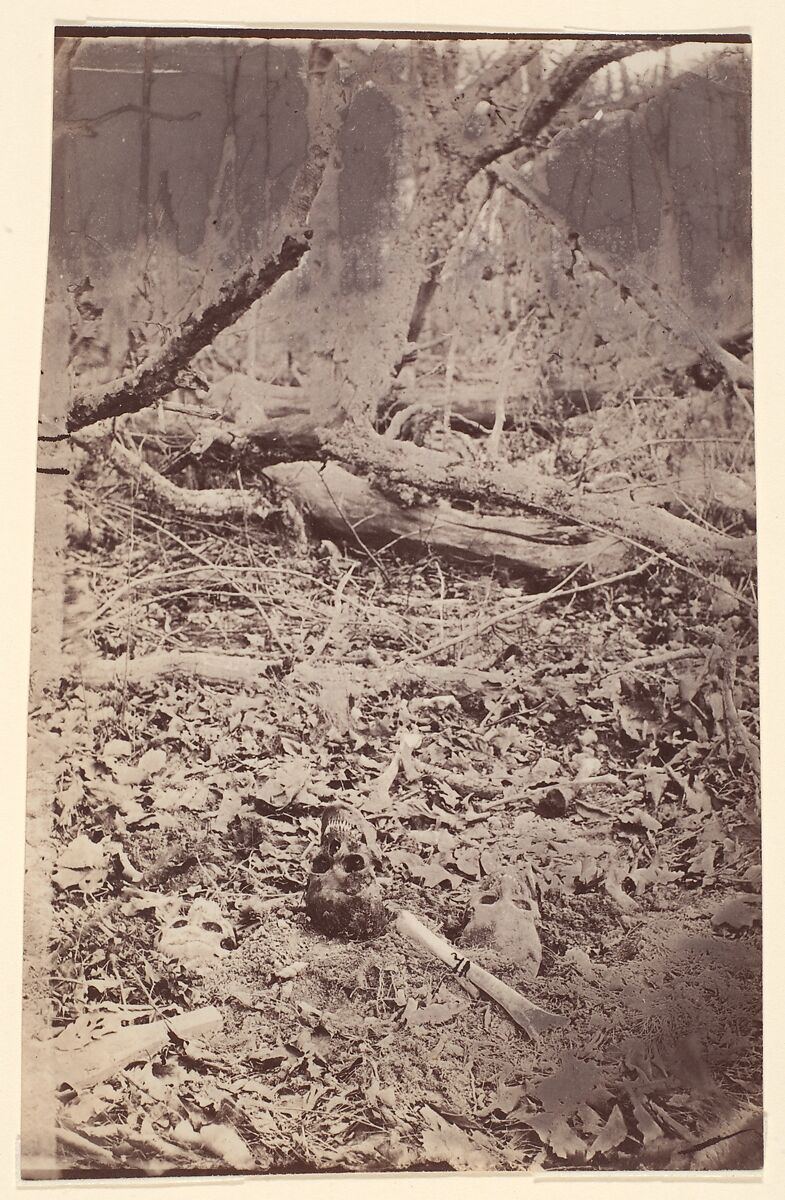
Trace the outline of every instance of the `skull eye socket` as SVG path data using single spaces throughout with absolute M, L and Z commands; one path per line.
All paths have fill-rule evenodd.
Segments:
M 216 932 L 220 933 L 223 932 L 223 927 L 218 923 L 211 921 L 206 921 L 201 924 L 204 931 Z
M 314 874 L 321 874 L 326 873 L 329 869 L 331 864 L 329 859 L 326 854 L 319 853 L 313 861 L 311 868 L 311 872 Z
M 480 904 L 493 904 L 497 902 L 497 896 L 490 894 L 486 894 L 480 898 Z
M 359 854 L 349 854 L 344 859 L 342 865 L 344 869 L 347 873 L 355 873 L 363 870 L 366 864 L 363 856 Z
M 177 929 L 186 927 L 188 921 L 184 918 L 180 918 L 172 922 L 171 928 L 177 928 Z

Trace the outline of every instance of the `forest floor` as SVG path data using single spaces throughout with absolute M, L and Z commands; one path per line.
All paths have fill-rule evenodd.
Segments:
M 91 610 L 68 618 L 91 628 L 90 650 L 121 661 L 169 650 L 247 656 L 269 663 L 262 685 L 167 673 L 99 688 L 71 679 L 32 711 L 31 756 L 55 756 L 52 946 L 39 986 L 50 989 L 53 1031 L 66 1065 L 96 1041 L 106 1046 L 106 1068 L 57 1078 L 61 1162 L 66 1175 L 338 1171 L 721 1168 L 761 1165 L 760 833 L 757 782 L 737 724 L 757 722 L 756 630 L 743 605 L 666 563 L 638 560 L 621 582 L 579 590 L 589 575 L 567 581 L 565 597 L 533 596 L 502 572 L 374 553 L 350 556 L 329 543 L 305 543 L 284 527 L 189 521 L 158 510 L 105 470 L 86 469 L 73 491 L 69 578 L 90 580 Z M 476 960 L 568 1023 L 531 1041 L 493 1001 L 469 997 L 450 970 L 403 939 L 394 926 L 366 943 L 329 938 L 309 927 L 302 898 L 325 804 L 337 797 L 358 805 L 376 830 L 384 898 L 450 939 L 458 936 L 476 890 L 501 872 L 533 874 L 539 896 L 543 964 L 534 982 L 489 950 Z M 210 1007 L 221 1016 L 199 1039 L 168 1034 L 165 1045 L 111 1065 L 115 1032 Z M 731 680 L 724 655 L 729 632 L 738 651 Z

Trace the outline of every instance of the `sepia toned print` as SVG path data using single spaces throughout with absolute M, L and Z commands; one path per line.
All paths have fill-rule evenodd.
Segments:
M 762 1167 L 760 838 L 750 199 L 750 43 L 743 38 L 549 39 L 512 36 L 118 35 L 61 29 L 55 39 L 51 225 L 40 409 L 28 786 L 22 1178 L 37 1179 L 357 1172 L 750 1171 Z

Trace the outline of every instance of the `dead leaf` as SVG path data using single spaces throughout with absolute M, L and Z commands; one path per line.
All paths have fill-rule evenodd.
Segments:
M 662 823 L 645 810 L 639 807 L 635 807 L 618 817 L 620 824 L 641 828 L 649 831 L 656 832 L 662 829 Z
M 637 910 L 638 906 L 637 902 L 622 889 L 623 880 L 627 877 L 627 872 L 617 864 L 612 864 L 607 873 L 604 882 L 604 886 L 607 893 L 623 911 L 628 912 Z
M 67 788 L 57 795 L 57 803 L 59 807 L 59 815 L 56 822 L 60 826 L 70 825 L 75 818 L 77 808 L 85 798 L 85 790 L 82 781 L 78 779 L 74 779 Z
M 446 1121 L 426 1104 L 422 1110 L 425 1123 L 421 1133 L 423 1147 L 430 1162 L 440 1165 L 447 1164 L 456 1170 L 479 1171 L 493 1169 L 493 1155 L 482 1147 L 465 1131 Z
M 533 782 L 544 782 L 554 778 L 560 774 L 562 769 L 561 766 L 555 759 L 547 757 L 541 757 L 533 766 L 531 770 L 531 777 Z
M 439 886 L 445 882 L 451 888 L 455 886 L 456 878 L 444 870 L 444 868 L 433 862 L 426 862 L 416 854 L 401 850 L 395 850 L 390 852 L 388 859 L 393 866 L 405 866 L 413 878 L 421 880 L 426 886 Z
M 715 860 L 719 847 L 716 845 L 710 845 L 704 849 L 700 854 L 696 855 L 690 863 L 687 869 L 688 873 L 692 875 L 711 876 L 714 874 L 714 868 Z
M 697 672 L 685 672 L 678 679 L 679 696 L 682 703 L 689 704 L 698 692 L 705 678 L 705 671 Z
M 416 1027 L 428 1025 L 440 1025 L 452 1020 L 459 1011 L 466 1006 L 460 1001 L 456 1000 L 452 1002 L 437 1002 L 419 1006 L 409 1009 L 408 1004 L 404 1012 L 406 1023 L 411 1027 Z
M 684 783 L 684 792 L 685 800 L 689 808 L 694 811 L 700 813 L 710 813 L 713 811 L 711 798 L 705 786 L 701 781 L 696 779 L 691 785 Z
M 585 719 L 597 724 L 607 722 L 609 718 L 607 713 L 599 709 L 588 704 L 581 704 L 580 710 Z
M 618 1106 L 614 1105 L 607 1122 L 590 1147 L 588 1154 L 589 1161 L 598 1153 L 606 1153 L 610 1150 L 618 1148 L 626 1139 L 629 1135 L 623 1116 Z
M 165 767 L 167 762 L 167 757 L 166 752 L 162 749 L 150 748 L 141 758 L 138 765 L 143 774 L 143 778 L 148 778 L 152 775 L 157 773 Z
M 644 1146 L 648 1147 L 663 1137 L 663 1131 L 645 1107 L 641 1099 L 635 1099 L 633 1106 L 633 1113 L 643 1139 Z
M 592 982 L 596 980 L 597 976 L 596 970 L 588 955 L 581 949 L 573 946 L 568 949 L 563 956 L 565 962 L 570 963 L 575 966 L 578 971 L 583 977 Z
M 417 728 L 401 728 L 398 751 L 399 761 L 407 781 L 414 781 L 420 778 L 421 772 L 413 757 L 414 751 L 422 745 L 422 735 Z
M 483 850 L 480 854 L 480 865 L 483 873 L 487 876 L 495 874 L 500 868 L 499 861 L 491 851 Z
M 573 761 L 573 765 L 576 769 L 575 782 L 583 782 L 602 772 L 602 763 L 597 757 L 589 753 L 581 753 L 574 756 Z
M 102 751 L 104 758 L 109 758 L 126 757 L 132 753 L 133 749 L 132 745 L 129 741 L 121 739 L 110 739 L 104 746 Z
M 231 823 L 240 813 L 243 807 L 243 800 L 236 792 L 229 790 L 222 795 L 217 814 L 211 822 L 211 829 L 220 833 L 226 833 Z
M 742 895 L 726 901 L 716 910 L 711 919 L 711 923 L 714 928 L 720 928 L 724 926 L 734 929 L 749 928 L 761 920 L 761 902 L 758 896 Z
M 595 1063 L 580 1059 L 571 1054 L 566 1053 L 558 1070 L 538 1083 L 532 1090 L 548 1112 L 572 1114 L 583 1103 L 602 1103 L 613 1098 L 605 1085 L 603 1072 Z
M 521 1120 L 535 1131 L 545 1145 L 551 1148 L 558 1158 L 584 1160 L 586 1153 L 586 1144 L 571 1128 L 563 1116 L 548 1111 L 539 1114 L 520 1116 Z
M 659 768 L 647 768 L 644 775 L 645 783 L 645 792 L 656 808 L 659 803 L 669 782 L 669 776 L 667 772 Z
M 577 1109 L 577 1115 L 580 1119 L 584 1132 L 591 1135 L 596 1135 L 601 1131 L 603 1124 L 602 1120 L 597 1112 L 590 1105 L 584 1104 Z
M 510 1115 L 518 1106 L 525 1095 L 525 1089 L 520 1086 L 510 1086 L 503 1082 L 499 1081 L 495 1098 L 491 1105 L 490 1111 L 499 1112 L 506 1116 Z
M 370 795 L 363 802 L 362 807 L 367 811 L 378 813 L 386 811 L 390 804 L 390 790 L 397 777 L 400 764 L 399 752 L 395 752 L 388 766 L 380 773 L 371 789 Z
M 676 881 L 680 878 L 679 872 L 669 870 L 656 856 L 647 867 L 631 869 L 628 877 L 634 882 L 636 894 L 642 893 L 647 886 L 665 884 Z
M 104 883 L 109 869 L 114 844 L 101 840 L 95 843 L 85 834 L 80 834 L 69 843 L 59 856 L 59 863 L 53 875 L 53 881 L 61 889 L 77 887 L 87 894 L 92 894 Z
M 473 879 L 479 878 L 480 874 L 480 855 L 478 851 L 474 849 L 461 848 L 453 852 L 453 860 L 461 873 Z

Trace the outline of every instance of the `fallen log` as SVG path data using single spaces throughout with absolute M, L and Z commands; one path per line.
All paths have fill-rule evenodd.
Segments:
M 206 682 L 260 688 L 268 680 L 270 667 L 274 664 L 248 656 L 181 651 L 166 651 L 137 658 L 97 659 L 72 661 L 70 672 L 87 686 L 96 688 L 113 684 L 128 683 L 146 685 L 159 678 L 198 678 Z
M 442 500 L 405 507 L 371 485 L 367 479 L 354 475 L 336 463 L 283 463 L 264 469 L 267 478 L 294 491 L 299 504 L 306 507 L 314 524 L 326 534 L 359 547 L 433 550 L 465 561 L 492 561 L 519 568 L 535 578 L 551 577 L 587 562 L 619 563 L 623 549 L 613 536 L 594 537 L 568 523 L 533 515 L 492 515 L 459 509 Z
M 533 579 L 549 578 L 588 562 L 612 565 L 621 560 L 622 548 L 614 537 L 596 537 L 572 525 L 533 515 L 488 515 L 456 508 L 444 501 L 404 506 L 335 463 L 297 462 L 282 463 L 266 468 L 263 473 L 271 481 L 294 492 L 299 506 L 306 508 L 314 525 L 331 537 L 363 550 L 368 547 L 437 552 L 464 561 L 486 562 L 490 560 L 524 571 Z M 185 489 L 171 483 L 141 458 L 114 441 L 108 453 L 112 461 L 125 474 L 140 479 L 168 508 L 203 517 L 269 517 L 270 505 L 256 490 L 222 489 Z
M 632 546 L 654 550 L 670 560 L 702 568 L 710 565 L 742 573 L 755 570 L 755 538 L 723 535 L 653 506 L 637 503 L 629 493 L 610 496 L 586 494 L 568 482 L 541 472 L 528 464 L 466 463 L 445 453 L 400 442 L 390 442 L 347 423 L 341 428 L 320 431 L 325 455 L 352 465 L 353 469 L 372 475 L 377 486 L 394 491 L 400 487 L 414 487 L 432 495 L 450 498 L 460 496 L 464 502 L 476 502 L 483 508 L 506 506 L 516 509 L 529 509 L 565 524 L 573 523 L 606 536 L 615 535 Z
M 282 462 L 264 469 L 265 476 L 293 490 L 321 527 L 356 546 L 421 546 L 474 561 L 493 559 L 545 578 L 583 562 L 620 557 L 619 541 L 701 569 L 710 566 L 743 574 L 755 570 L 755 538 L 723 535 L 654 505 L 640 502 L 633 487 L 614 495 L 582 492 L 568 482 L 545 474 L 530 464 L 511 464 L 481 461 L 466 462 L 444 452 L 389 440 L 346 422 L 338 428 L 313 429 L 310 435 L 326 465 L 315 462 Z M 255 429 L 242 428 L 240 436 L 255 444 L 257 440 L 278 448 L 285 439 L 289 420 L 271 421 L 265 417 Z M 405 504 L 415 490 L 439 498 L 433 503 Z M 225 515 L 231 505 L 223 492 L 216 499 L 215 515 Z M 201 492 L 198 504 L 205 516 L 210 512 L 209 493 Z M 481 513 L 450 505 L 452 499 L 479 506 Z M 486 514 L 496 506 L 517 510 L 514 515 Z M 172 504 L 177 494 L 160 490 L 161 498 Z M 361 474 L 347 472 L 338 463 L 345 463 Z M 153 472 L 145 471 L 145 478 L 154 487 Z M 246 511 L 253 506 L 241 500 Z
M 210 683 L 233 685 L 248 689 L 248 694 L 235 696 L 231 703 L 232 711 L 246 711 L 269 704 L 264 697 L 267 685 L 275 677 L 298 686 L 310 685 L 323 689 L 340 682 L 355 696 L 422 685 L 429 689 L 437 686 L 460 695 L 502 687 L 509 674 L 502 670 L 485 671 L 459 665 L 392 664 L 380 667 L 367 667 L 357 663 L 341 663 L 311 664 L 308 660 L 295 664 L 287 676 L 284 660 L 260 659 L 248 655 L 211 653 L 178 650 L 154 653 L 133 658 L 66 660 L 65 670 L 89 687 L 100 687 L 123 682 L 146 685 L 160 678 L 197 678 Z

